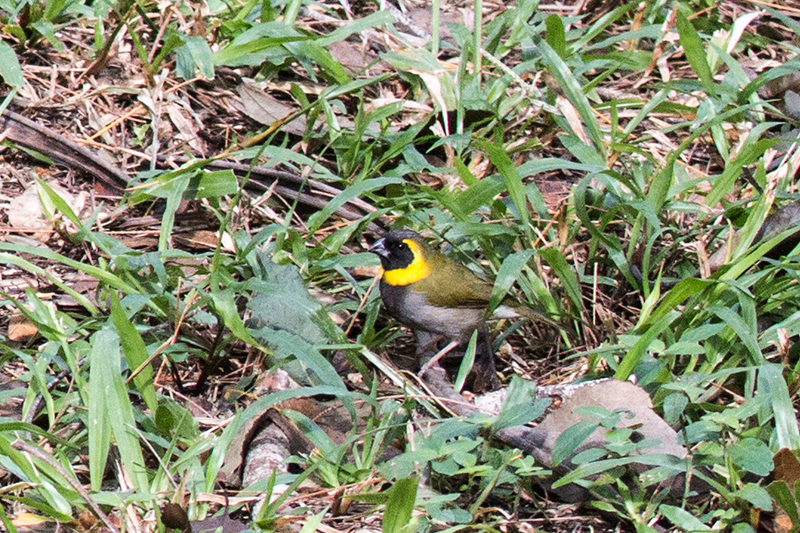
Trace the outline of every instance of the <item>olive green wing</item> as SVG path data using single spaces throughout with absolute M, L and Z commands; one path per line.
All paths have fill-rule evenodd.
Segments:
M 463 264 L 448 259 L 441 261 L 434 267 L 432 275 L 417 284 L 416 289 L 424 291 L 430 304 L 441 307 L 454 307 L 485 308 L 490 300 L 493 284 L 481 278 Z

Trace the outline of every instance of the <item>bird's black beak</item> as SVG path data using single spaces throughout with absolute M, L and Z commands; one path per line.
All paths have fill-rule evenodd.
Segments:
M 371 246 L 368 249 L 369 252 L 379 255 L 381 257 L 388 257 L 388 252 L 385 246 L 385 238 L 380 238 Z

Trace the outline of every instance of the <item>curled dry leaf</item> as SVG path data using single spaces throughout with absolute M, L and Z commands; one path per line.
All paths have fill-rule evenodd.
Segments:
M 164 105 L 170 120 L 178 131 L 176 139 L 188 144 L 193 151 L 200 154 L 203 158 L 207 152 L 205 144 L 198 133 L 202 123 L 199 118 L 191 116 L 192 112 L 185 108 L 189 106 L 183 106 L 176 102 L 170 102 Z
M 33 238 L 41 242 L 46 242 L 53 230 L 53 220 L 48 218 L 40 194 L 38 185 L 33 184 L 20 195 L 10 201 L 8 207 L 8 220 L 10 226 L 23 232 L 31 232 Z M 86 194 L 73 195 L 62 187 L 56 184 L 49 184 L 52 190 L 62 198 L 77 215 L 85 208 Z

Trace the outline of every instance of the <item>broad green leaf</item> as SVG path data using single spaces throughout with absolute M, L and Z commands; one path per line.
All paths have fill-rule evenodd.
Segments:
M 596 461 L 581 465 L 556 481 L 553 485 L 554 490 L 555 489 L 577 481 L 589 476 L 593 476 L 611 469 L 632 464 L 638 464 L 663 468 L 673 473 L 673 475 L 685 474 L 688 467 L 686 459 L 681 459 L 671 455 L 657 454 L 645 454 L 638 456 L 632 456 Z
M 710 527 L 703 523 L 695 516 L 682 508 L 665 504 L 658 506 L 658 511 L 676 526 L 686 532 L 692 532 L 711 531 Z
M 210 294 L 210 297 L 216 311 L 222 319 L 224 324 L 228 327 L 235 336 L 246 343 L 258 348 L 261 345 L 256 341 L 245 327 L 236 305 L 234 290 L 226 289 L 213 288 Z
M 778 507 L 787 513 L 795 529 L 800 526 L 800 515 L 798 512 L 798 503 L 791 491 L 786 482 L 782 480 L 777 480 L 770 484 L 766 489 L 778 505 Z
M 333 460 L 332 454 L 334 454 L 339 447 L 335 441 L 321 428 L 312 420 L 302 413 L 291 409 L 282 409 L 281 414 L 285 416 L 296 427 L 301 431 L 305 438 L 309 439 L 316 449 L 314 453 L 319 453 L 321 457 Z
M 774 467 L 771 451 L 763 441 L 753 438 L 745 438 L 728 446 L 727 450 L 727 454 L 731 461 L 747 471 L 762 477 L 768 476 Z
M 472 335 L 466 349 L 465 354 L 459 366 L 459 368 L 454 385 L 454 390 L 458 393 L 460 393 L 470 372 L 472 371 L 476 355 L 478 334 L 478 330 L 475 330 Z
M 766 150 L 776 145 L 781 140 L 777 139 L 762 139 L 752 143 L 747 143 L 735 158 L 727 164 L 722 174 L 718 176 L 714 182 L 712 189 L 708 194 L 706 198 L 705 205 L 712 207 L 716 206 L 725 195 L 731 193 L 736 179 L 740 177 L 743 167 L 752 163 L 761 158 Z
M 60 53 L 64 53 L 65 49 L 63 43 L 57 38 L 56 28 L 52 22 L 44 19 L 40 19 L 31 23 L 31 27 L 38 32 L 49 41 L 52 46 Z
M 753 322 L 746 322 L 743 317 L 727 307 L 712 305 L 708 310 L 723 320 L 742 341 L 750 353 L 752 364 L 759 365 L 764 361 L 764 357 L 758 344 L 757 335 L 757 325 Z
M 546 29 L 546 41 L 561 58 L 566 58 L 566 38 L 564 26 L 561 19 L 558 15 L 552 14 L 545 19 Z
M 583 91 L 581 84 L 576 78 L 569 67 L 552 47 L 541 40 L 538 44 L 543 61 L 551 75 L 555 78 L 566 97 L 575 108 L 580 116 L 583 125 L 588 132 L 599 158 L 605 161 L 606 157 L 606 150 L 602 131 L 592 108 Z
M 495 280 L 490 301 L 488 307 L 489 312 L 494 311 L 501 302 L 518 278 L 530 259 L 535 255 L 535 250 L 521 250 L 511 254 L 504 259 L 501 265 Z
M 596 421 L 588 420 L 575 423 L 562 432 L 557 438 L 553 446 L 552 457 L 553 466 L 557 466 L 565 460 L 571 457 L 578 449 L 601 425 Z
M 268 56 L 269 52 L 276 52 L 281 55 L 288 55 L 283 47 L 288 44 L 312 39 L 314 37 L 297 35 L 288 35 L 256 38 L 251 40 L 247 40 L 250 36 L 243 33 L 238 36 L 231 44 L 215 53 L 213 58 L 215 65 L 232 67 L 249 65 L 255 66 L 264 62 Z M 276 21 L 264 24 L 264 26 L 270 25 L 268 29 L 264 27 L 263 32 L 286 26 L 281 22 Z
M 89 395 L 87 421 L 88 439 L 88 452 L 90 481 L 93 492 L 100 491 L 105 473 L 111 439 L 111 428 L 106 401 L 106 395 L 111 394 L 104 377 L 102 364 L 92 364 L 90 368 L 89 383 Z
M 506 397 L 501 407 L 496 420 L 492 427 L 492 431 L 496 432 L 504 428 L 523 425 L 533 421 L 542 416 L 552 401 L 548 398 L 540 398 L 535 395 L 536 386 L 533 381 L 525 380 L 514 374 L 509 385 Z
M 351 185 L 335 197 L 329 200 L 323 208 L 310 216 L 308 220 L 309 231 L 313 233 L 319 229 L 333 214 L 336 210 L 349 201 L 358 198 L 362 195 L 382 188 L 392 184 L 402 184 L 403 180 L 399 178 L 372 178 L 374 179 L 364 180 Z
M 666 397 L 663 402 L 663 406 L 664 420 L 669 424 L 676 427 L 683 415 L 688 404 L 688 399 L 685 394 L 679 392 L 675 392 Z
M 576 50 L 585 50 L 594 39 L 603 32 L 607 32 L 613 23 L 626 15 L 630 11 L 638 6 L 635 2 L 631 2 L 620 5 L 614 9 L 603 14 L 584 32 L 580 36 L 574 45 Z M 652 37 L 656 39 L 662 30 L 658 25 L 659 34 Z M 602 45 L 602 48 L 606 48 L 606 45 Z
M 578 312 L 583 311 L 583 298 L 579 284 L 575 272 L 561 252 L 553 247 L 538 250 L 539 254 L 552 269 L 561 282 L 574 309 Z
M 772 499 L 768 491 L 763 487 L 754 483 L 746 483 L 739 490 L 734 493 L 737 497 L 741 498 L 753 505 L 755 507 L 768 512 L 773 510 Z
M 419 477 L 409 477 L 396 480 L 390 491 L 384 514 L 382 525 L 382 533 L 410 533 L 416 529 L 412 521 L 412 513 L 415 505 L 418 485 L 419 485 Z
M 321 46 L 328 46 L 332 43 L 342 41 L 353 35 L 362 35 L 367 30 L 395 22 L 395 17 L 390 11 L 384 10 L 378 10 L 366 16 L 354 19 L 348 23 L 340 26 L 334 30 L 322 36 L 315 42 Z
M 239 185 L 237 177 L 232 170 L 225 169 L 213 171 L 201 171 L 192 177 L 184 193 L 183 199 L 217 198 L 228 195 L 234 195 L 238 190 Z
M 170 186 L 166 195 L 166 205 L 162 216 L 158 247 L 159 252 L 164 252 L 170 248 L 170 240 L 173 231 L 175 216 L 185 193 L 190 183 L 192 177 L 188 174 L 180 174 L 168 182 Z
M 502 177 L 507 190 L 516 210 L 521 223 L 531 242 L 533 241 L 530 228 L 531 222 L 531 217 L 528 208 L 527 199 L 524 185 L 515 165 L 508 155 L 504 147 L 490 142 L 484 139 L 475 139 L 476 146 L 486 151 L 491 161 L 495 166 Z
M 318 513 L 312 515 L 306 519 L 299 533 L 315 533 L 321 530 L 319 528 L 328 511 L 327 507 Z
M 323 74 L 337 85 L 345 84 L 350 81 L 350 77 L 347 72 L 340 63 L 336 61 L 324 47 L 311 40 L 286 43 L 284 46 L 293 55 L 309 59 L 315 63 Z
M 710 280 L 704 280 L 696 278 L 688 278 L 681 281 L 666 294 L 660 304 L 651 315 L 651 320 L 659 320 L 671 312 L 678 306 L 688 298 L 697 294 L 704 289 L 717 283 L 716 281 Z
M 646 331 L 624 357 L 614 375 L 615 378 L 624 381 L 628 379 L 641 359 L 645 352 L 658 337 L 679 315 L 676 311 L 672 311 L 657 320 L 652 321 Z
M 55 262 L 64 264 L 86 273 L 102 282 L 106 282 L 110 286 L 127 293 L 136 291 L 132 287 L 112 273 L 102 268 L 76 261 L 54 252 L 50 249 L 15 243 L 6 243 L 0 242 L 0 250 L 6 250 L 13 253 L 7 254 L 0 253 L 0 263 L 15 264 L 35 274 L 43 276 L 66 293 L 71 295 L 93 315 L 98 315 L 99 311 L 87 298 L 79 293 L 48 271 L 20 257 L 19 253 L 27 253 L 34 256 L 42 257 Z
M 457 109 L 457 95 L 455 83 L 451 74 L 430 51 L 418 48 L 416 49 L 405 49 L 398 52 L 386 52 L 381 54 L 381 58 L 397 69 L 408 72 L 420 77 L 430 93 L 439 110 L 443 112 Z
M 4 40 L 0 42 L 0 75 L 5 83 L 13 87 L 21 87 L 25 82 L 19 61 L 15 52 L 11 46 Z
M 181 35 L 184 44 L 176 49 L 176 69 L 179 76 L 186 80 L 192 79 L 196 76 L 195 71 L 195 66 L 199 70 L 200 74 L 207 79 L 213 79 L 215 74 L 214 70 L 213 53 L 208 43 L 204 37 L 192 35 Z

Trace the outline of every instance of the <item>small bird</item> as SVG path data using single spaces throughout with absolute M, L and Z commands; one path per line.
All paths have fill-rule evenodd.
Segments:
M 421 350 L 438 340 L 454 341 L 462 345 L 468 343 L 474 332 L 478 330 L 478 341 L 474 368 L 475 388 L 490 390 L 500 385 L 494 365 L 487 325 L 487 308 L 493 291 L 493 283 L 480 277 L 463 264 L 452 259 L 427 243 L 419 233 L 407 229 L 391 230 L 368 249 L 379 256 L 383 270 L 380 285 L 381 296 L 384 307 L 397 320 L 416 332 Z M 496 318 L 512 318 L 525 317 L 556 325 L 555 321 L 521 304 L 510 297 L 506 297 L 492 315 Z

